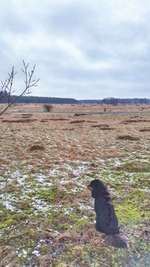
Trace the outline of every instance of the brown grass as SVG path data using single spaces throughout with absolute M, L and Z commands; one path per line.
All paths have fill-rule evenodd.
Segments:
M 49 113 L 39 112 L 41 108 L 41 105 L 33 105 L 33 113 L 31 113 L 32 109 L 32 105 L 24 105 L 22 106 L 14 106 L 14 113 L 12 108 L 11 113 L 5 114 L 3 116 L 3 121 L 6 121 L 12 125 L 5 135 L 7 142 L 3 142 L 1 137 L 1 150 L 0 157 L 10 159 L 10 165 L 12 160 L 14 160 L 14 154 L 18 158 L 32 160 L 29 153 L 31 145 L 34 141 L 38 140 L 38 145 L 42 145 L 46 149 L 40 148 L 43 156 L 37 154 L 33 165 L 39 165 L 37 159 L 41 157 L 42 166 L 47 165 L 52 161 L 71 160 L 92 161 L 97 158 L 106 158 L 120 155 L 122 156 L 129 152 L 135 151 L 138 146 L 141 151 L 142 144 L 136 143 L 140 139 L 137 139 L 128 146 L 126 152 L 122 143 L 123 139 L 133 140 L 132 136 L 141 139 L 145 138 L 143 145 L 147 137 L 142 135 L 142 132 L 138 131 L 143 127 L 144 128 L 150 126 L 146 116 L 142 115 L 144 121 L 135 126 L 126 124 L 122 125 L 120 123 L 122 120 L 122 116 L 110 115 L 106 114 L 102 115 L 93 115 L 88 114 L 85 120 L 71 120 L 73 111 L 80 109 L 79 112 L 93 110 L 95 111 L 101 108 L 99 105 L 95 106 L 88 106 L 68 105 L 54 106 L 53 113 Z M 34 114 L 34 124 L 30 123 L 33 119 L 20 119 L 21 114 L 29 113 L 29 109 L 31 114 Z M 0 129 L 3 133 L 8 126 L 1 122 Z M 132 114 L 124 115 L 124 120 L 128 121 Z M 59 108 L 61 111 L 61 116 L 57 116 Z M 11 122 L 16 122 L 20 121 L 21 123 L 16 124 Z M 34 149 L 32 151 L 38 151 L 38 148 Z M 127 107 L 119 107 L 122 109 Z M 34 111 L 36 107 L 37 113 Z M 86 127 L 82 127 L 84 123 Z M 128 135 L 132 137 L 125 137 Z M 119 135 L 121 138 L 117 139 Z M 131 107 L 132 112 L 133 107 Z

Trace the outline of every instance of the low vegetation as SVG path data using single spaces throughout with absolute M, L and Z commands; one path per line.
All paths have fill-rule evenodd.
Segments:
M 146 132 L 140 132 L 140 129 L 148 127 L 147 114 L 141 111 L 142 121 L 136 124 L 121 124 L 122 116 L 110 114 L 84 116 L 85 123 L 71 123 L 75 113 L 55 114 L 55 106 L 52 113 L 33 113 L 31 107 L 24 106 L 23 114 L 30 113 L 35 120 L 31 123 L 17 122 L 9 123 L 15 119 L 19 119 L 22 114 L 13 111 L 9 114 L 5 114 L 0 122 L 0 182 L 1 193 L 0 198 L 0 266 L 38 266 L 43 267 L 50 266 L 54 267 L 97 266 L 115 267 L 124 266 L 149 266 L 150 258 L 150 211 L 149 207 L 150 199 L 149 189 L 150 161 L 150 148 L 149 137 Z M 129 246 L 127 250 L 117 249 L 107 245 L 103 236 L 96 231 L 94 226 L 95 216 L 91 197 L 86 185 L 94 178 L 100 178 L 106 183 L 110 191 L 123 234 L 127 237 Z M 134 140 L 118 138 L 118 136 L 137 136 Z M 103 127 L 91 127 L 91 121 Z M 123 120 L 129 120 L 131 116 L 130 112 Z M 79 113 L 86 111 L 80 107 Z M 3 119 L 7 121 L 9 116 L 9 121 L 2 123 Z M 103 130 L 104 126 L 108 131 Z M 113 131 L 108 130 L 113 127 Z

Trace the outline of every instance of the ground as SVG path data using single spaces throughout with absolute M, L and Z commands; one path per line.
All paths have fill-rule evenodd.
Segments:
M 149 266 L 150 258 L 150 191 L 149 187 L 150 181 L 150 106 L 107 106 L 95 105 L 91 106 L 85 105 L 55 105 L 47 113 L 42 105 L 16 105 L 0 118 L 0 187 L 1 191 L 0 198 L 0 267 L 25 267 L 29 266 L 50 267 L 91 267 Z M 107 183 L 120 224 L 121 230 L 128 240 L 128 250 L 114 248 L 106 244 L 104 236 L 94 231 L 95 215 L 93 209 L 93 202 L 87 188 L 88 183 L 96 177 Z

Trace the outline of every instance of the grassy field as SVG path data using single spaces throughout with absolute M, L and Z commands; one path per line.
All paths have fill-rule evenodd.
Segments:
M 113 106 L 59 105 L 53 106 L 52 112 L 44 112 L 42 105 L 16 105 L 0 118 L 0 187 L 1 191 L 0 198 L 0 267 L 25 267 L 30 266 L 49 267 L 120 267 L 150 266 L 150 129 L 150 106 Z M 107 245 L 102 235 L 96 232 L 94 227 L 95 219 L 92 200 L 86 185 L 94 178 L 99 178 L 107 184 L 118 216 L 122 231 L 128 239 L 128 250 L 117 249 Z

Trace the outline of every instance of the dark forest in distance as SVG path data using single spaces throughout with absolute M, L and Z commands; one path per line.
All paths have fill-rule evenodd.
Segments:
M 11 96 L 11 100 L 15 99 L 15 103 L 38 103 L 57 104 L 109 104 L 113 105 L 122 104 L 145 104 L 149 105 L 150 103 L 150 99 L 146 98 L 112 98 L 114 97 L 109 98 L 99 99 L 77 100 L 73 98 L 67 98 L 49 97 L 30 96 Z M 8 101 L 8 97 L 10 101 L 10 98 L 5 90 L 5 92 L 1 91 L 0 94 L 0 103 L 7 103 Z

